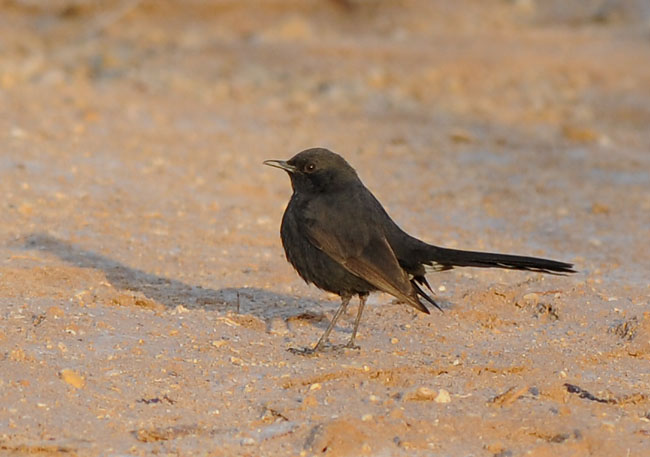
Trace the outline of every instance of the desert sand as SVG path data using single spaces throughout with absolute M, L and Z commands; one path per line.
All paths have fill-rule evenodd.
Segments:
M 650 9 L 644 1 L 345 1 L 285 0 L 254 2 L 218 0 L 166 1 L 12 0 L 0 2 L 0 389 L 0 453 L 4 455 L 127 456 L 162 455 L 235 456 L 648 456 L 650 449 Z M 575 263 L 579 273 L 567 277 L 497 270 L 458 269 L 428 276 L 444 312 L 419 313 L 383 294 L 372 294 L 360 328 L 360 350 L 326 352 L 310 358 L 287 351 L 315 343 L 338 306 L 338 297 L 304 284 L 285 260 L 279 237 L 280 219 L 291 192 L 286 174 L 262 165 L 264 159 L 285 159 L 313 145 L 327 147 L 345 156 L 392 216 L 406 231 L 436 245 L 547 257 Z M 334 342 L 347 340 L 356 311 L 356 301 L 333 334 Z

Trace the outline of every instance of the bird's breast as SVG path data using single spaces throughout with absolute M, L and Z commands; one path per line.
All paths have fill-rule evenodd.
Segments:
M 281 226 L 281 238 L 286 257 L 289 262 L 306 282 L 311 283 L 324 290 L 341 295 L 345 293 L 366 293 L 377 289 L 363 279 L 351 273 L 340 264 L 318 247 L 314 245 L 308 234 L 314 224 L 330 223 L 331 218 L 325 217 L 323 213 L 314 212 L 314 205 L 303 201 L 299 198 L 292 198 L 284 214 Z

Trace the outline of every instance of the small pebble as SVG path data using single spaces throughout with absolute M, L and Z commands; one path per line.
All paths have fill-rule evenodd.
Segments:
M 77 389 L 82 389 L 85 385 L 85 379 L 73 370 L 69 369 L 65 369 L 61 371 L 60 376 L 63 381 Z
M 450 395 L 448 391 L 444 389 L 440 389 L 434 401 L 437 403 L 450 403 L 451 399 Z
M 406 397 L 407 400 L 420 401 L 429 401 L 434 400 L 438 397 L 436 391 L 430 388 L 426 387 L 419 387 L 414 391 L 407 394 Z
M 534 306 L 538 304 L 540 298 L 538 294 L 536 293 L 527 293 L 522 297 L 525 304 Z

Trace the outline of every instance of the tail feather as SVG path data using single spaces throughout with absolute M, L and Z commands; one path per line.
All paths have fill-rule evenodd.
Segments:
M 576 272 L 573 268 L 573 264 L 547 259 L 533 257 L 481 252 L 457 250 L 453 249 L 435 247 L 435 250 L 428 255 L 429 259 L 425 264 L 430 263 L 431 268 L 437 270 L 443 270 L 455 267 L 503 268 L 508 269 L 532 271 L 559 275 Z
M 417 295 L 421 296 L 423 298 L 431 304 L 440 311 L 443 311 L 441 307 L 426 293 L 422 289 L 418 284 L 423 284 L 427 286 L 431 292 L 433 292 L 426 279 L 424 276 L 417 276 L 412 279 L 411 282 Z M 429 310 L 426 310 L 426 313 L 429 314 Z

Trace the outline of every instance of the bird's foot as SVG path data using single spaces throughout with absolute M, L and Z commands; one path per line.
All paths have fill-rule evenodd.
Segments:
M 345 349 L 360 350 L 360 346 L 356 345 L 354 341 L 350 341 L 344 344 L 333 344 L 328 341 L 326 342 L 320 343 L 312 348 L 307 347 L 299 348 L 288 348 L 288 351 L 292 353 L 297 355 L 310 356 L 314 355 L 320 352 L 337 352 Z
M 349 342 L 343 345 L 342 347 L 348 349 L 359 350 L 361 349 L 359 345 L 355 344 L 354 341 L 349 341 Z
M 316 348 L 311 348 L 307 347 L 299 348 L 289 347 L 291 348 L 286 349 L 293 354 L 307 356 L 311 356 L 316 354 L 320 349 L 315 347 Z

